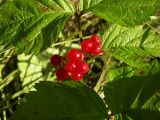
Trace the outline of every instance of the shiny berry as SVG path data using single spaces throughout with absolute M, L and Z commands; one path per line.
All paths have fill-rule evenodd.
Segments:
M 96 35 L 92 35 L 90 39 L 91 40 L 93 44 L 97 44 L 99 47 L 101 43 L 101 41 L 100 37 Z
M 89 39 L 85 40 L 81 43 L 81 48 L 83 52 L 88 52 L 89 54 L 91 47 L 92 49 L 92 41 Z
M 60 56 L 56 54 L 54 55 L 50 58 L 50 63 L 54 66 L 56 66 L 60 64 L 61 62 L 61 56 Z
M 83 58 L 83 53 L 80 51 L 76 49 L 73 49 L 69 50 L 69 51 L 67 56 L 69 61 L 73 61 L 82 60 Z
M 91 52 L 93 55 L 97 55 L 101 53 L 102 53 L 102 49 L 99 47 L 94 47 L 90 50 L 93 52 Z
M 87 63 L 84 61 L 77 61 L 76 64 L 77 69 L 78 67 L 78 71 L 80 71 L 84 74 L 88 72 L 89 71 L 89 67 Z
M 74 61 L 70 61 L 68 62 L 67 62 L 65 67 L 67 71 L 71 73 L 72 72 L 76 69 L 76 62 Z
M 78 71 L 80 70 L 76 70 L 72 72 L 71 75 L 72 80 L 77 81 L 82 80 L 83 76 L 82 72 Z
M 68 79 L 69 75 L 67 71 L 66 72 L 65 68 L 60 68 L 58 71 L 57 69 L 56 76 L 59 81 L 63 81 L 67 79 Z

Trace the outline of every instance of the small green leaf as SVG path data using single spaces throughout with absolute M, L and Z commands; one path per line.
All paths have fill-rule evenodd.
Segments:
M 31 92 L 30 93 L 26 95 L 26 101 L 22 102 L 18 108 L 18 109 L 13 115 L 13 120 L 102 120 L 106 118 L 107 118 L 107 114 L 106 110 L 105 105 L 99 96 L 91 89 L 84 85 L 80 83 L 75 82 L 73 83 L 67 82 L 67 84 L 58 83 L 50 82 L 43 82 L 45 81 L 38 83 L 35 87 L 37 91 Z
M 109 21 L 125 26 L 133 26 L 137 25 L 142 24 L 147 21 L 148 21 L 150 16 L 154 15 L 159 12 L 158 11 L 160 7 L 160 3 L 159 0 L 102 0 L 102 1 L 95 5 L 90 7 L 89 10 L 101 17 Z M 90 5 L 92 3 L 91 1 Z M 94 4 L 94 1 L 93 2 Z

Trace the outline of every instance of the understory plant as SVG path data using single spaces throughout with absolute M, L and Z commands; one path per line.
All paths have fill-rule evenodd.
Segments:
M 160 120 L 160 0 L 0 0 L 0 120 Z

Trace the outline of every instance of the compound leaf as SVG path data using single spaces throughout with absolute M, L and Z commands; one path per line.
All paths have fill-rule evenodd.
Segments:
M 42 51 L 48 47 L 55 41 L 56 41 L 59 34 L 62 29 L 65 22 L 68 18 L 74 11 L 73 7 L 70 2 L 65 1 L 67 0 L 62 0 L 58 2 L 54 0 L 36 0 L 38 1 L 32 0 L 16 0 L 12 1 L 8 1 L 1 6 L 0 13 L 0 44 L 2 44 L 8 46 L 15 46 L 17 51 L 21 53 L 23 52 L 28 54 L 33 52 L 34 53 L 38 53 Z M 67 7 L 61 6 L 63 2 L 67 4 Z
M 141 24 L 142 24 L 147 21 L 148 21 L 150 16 L 154 15 L 159 12 L 158 11 L 160 6 L 160 4 L 159 0 L 102 0 L 102 1 L 95 5 L 90 7 L 89 10 L 103 18 L 109 21 L 119 24 L 123 26 L 135 26 Z
M 146 65 L 149 58 L 156 57 L 158 57 L 160 54 L 160 36 L 156 34 L 155 33 L 154 31 L 148 28 L 143 28 L 143 26 L 139 26 L 132 28 L 123 27 L 118 25 L 112 25 L 107 31 L 106 30 L 102 36 L 103 42 L 102 47 L 104 51 L 108 50 L 114 57 L 134 67 L 142 67 Z

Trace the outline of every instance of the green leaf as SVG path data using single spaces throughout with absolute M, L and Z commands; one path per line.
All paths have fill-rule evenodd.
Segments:
M 89 10 L 101 17 L 109 21 L 125 26 L 133 26 L 137 25 L 142 24 L 147 21 L 149 20 L 149 16 L 155 15 L 158 11 L 160 7 L 160 3 L 159 0 L 102 0 L 102 1 L 95 5 L 90 7 Z
M 33 91 L 26 95 L 26 100 L 20 104 L 17 111 L 13 114 L 13 120 L 102 120 L 106 118 L 107 118 L 107 114 L 106 110 L 105 105 L 100 97 L 91 89 L 84 85 L 80 83 L 68 81 L 65 85 L 65 83 L 43 82 L 45 81 L 39 83 L 35 85 L 36 91 L 33 92 Z
M 18 67 L 21 72 L 20 75 L 22 82 L 23 89 L 24 89 L 26 88 L 24 87 L 29 88 L 33 87 L 34 83 L 39 81 L 40 80 L 44 79 L 42 78 L 42 74 L 43 64 L 39 61 L 37 57 L 32 55 L 28 56 L 26 56 L 23 54 L 18 56 L 18 60 L 21 62 L 18 63 Z
M 149 49 L 156 48 L 160 48 L 160 44 L 158 44 L 160 39 L 159 35 L 156 35 L 154 31 L 150 29 L 146 28 L 143 28 L 143 26 L 139 26 L 132 28 L 123 27 L 118 25 L 112 25 L 108 30 L 104 32 L 103 37 L 103 44 L 102 46 L 105 51 L 106 48 L 127 47 L 136 47 L 151 48 Z
M 50 46 L 54 41 L 56 41 L 59 34 L 63 27 L 65 22 L 68 18 L 74 12 L 73 7 L 70 2 L 66 2 L 66 0 L 61 0 L 61 2 L 55 2 L 55 0 L 39 0 L 40 2 L 33 0 L 26 0 L 28 1 L 20 0 L 15 0 L 13 1 L 9 1 L 2 5 L 0 11 L 0 44 L 4 44 L 10 46 L 15 46 L 17 51 L 21 53 L 23 52 L 28 54 L 33 52 L 34 53 L 39 53 L 39 52 L 44 50 Z M 63 2 L 67 4 L 66 7 L 62 6 Z
M 48 7 L 49 9 L 50 7 L 53 11 L 58 12 L 69 12 L 73 13 L 74 12 L 74 8 L 72 4 L 72 3 L 67 0 L 36 0 L 38 1 L 42 4 Z
M 118 25 L 112 25 L 107 31 L 106 30 L 102 36 L 103 42 L 102 47 L 105 52 L 106 48 L 114 57 L 134 67 L 142 67 L 146 65 L 148 60 L 148 58 L 160 56 L 160 36 L 155 34 L 155 32 L 148 28 L 143 28 L 143 26 L 139 26 L 132 28 L 122 27 Z
M 110 81 L 118 79 L 122 78 L 131 77 L 134 75 L 139 76 L 149 76 L 147 75 L 158 73 L 156 72 L 160 71 L 160 61 L 159 63 L 156 59 L 152 61 L 151 62 L 151 63 L 144 67 L 140 68 L 133 68 L 129 66 L 122 66 L 110 69 L 107 76 L 107 82 L 112 82 Z
M 160 79 L 159 81 L 160 76 L 160 72 L 157 73 L 148 75 L 149 76 L 142 77 L 134 76 L 127 78 L 120 78 L 107 83 L 108 84 L 104 87 L 105 95 L 105 100 L 106 102 L 113 114 L 121 114 L 121 116 L 124 120 L 125 117 L 127 117 L 134 120 L 159 120 L 160 116 Z
M 91 7 L 97 4 L 103 0 L 80 0 L 80 6 L 82 11 L 85 10 L 86 10 Z
M 157 73 L 159 70 L 160 72 L 160 61 L 159 63 L 156 59 L 152 61 L 151 62 L 151 63 L 144 67 L 140 68 L 134 70 L 134 75 L 139 76 L 146 76 Z
M 14 99 L 18 97 L 23 94 L 27 93 L 31 90 L 34 90 L 34 87 L 33 87 L 35 84 L 36 83 L 42 80 L 43 80 L 42 72 L 43 66 L 41 62 L 39 61 L 37 57 L 32 55 L 28 56 L 26 56 L 23 54 L 19 55 L 18 56 L 18 68 L 20 72 L 20 76 L 22 83 L 22 90 L 16 92 L 12 95 L 12 99 Z
M 120 67 L 112 69 L 109 70 L 107 78 L 107 81 L 113 81 L 111 80 L 119 78 L 124 77 L 128 77 L 132 76 L 132 75 L 134 71 L 135 70 L 131 67 L 128 66 L 124 67 Z

